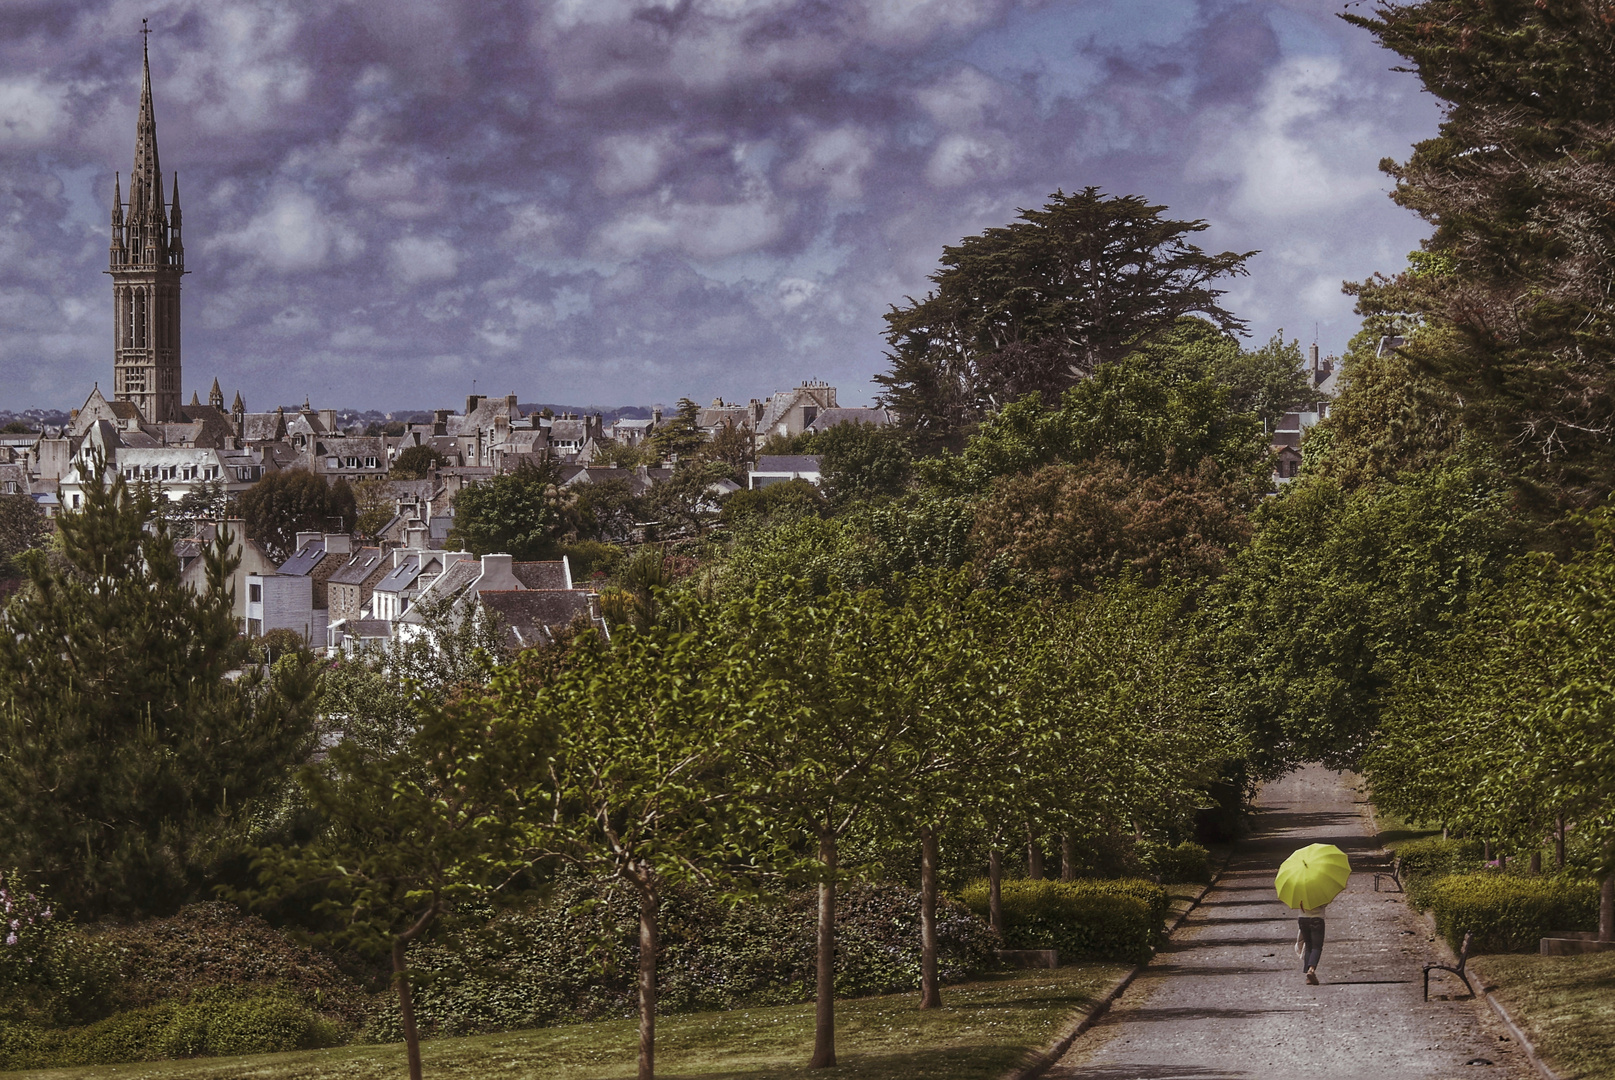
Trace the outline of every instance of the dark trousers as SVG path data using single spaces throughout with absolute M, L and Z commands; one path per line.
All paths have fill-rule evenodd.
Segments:
M 1324 918 L 1300 917 L 1298 923 L 1303 944 L 1303 957 L 1302 962 L 1303 970 L 1310 970 L 1316 967 L 1321 958 L 1325 935 L 1325 922 Z

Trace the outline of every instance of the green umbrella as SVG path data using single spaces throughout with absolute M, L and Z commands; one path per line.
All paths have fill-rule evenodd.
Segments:
M 1275 884 L 1278 897 L 1288 907 L 1296 909 L 1315 909 L 1328 903 L 1345 889 L 1351 871 L 1347 855 L 1336 846 L 1324 844 L 1313 844 L 1296 851 L 1287 858 L 1278 871 Z

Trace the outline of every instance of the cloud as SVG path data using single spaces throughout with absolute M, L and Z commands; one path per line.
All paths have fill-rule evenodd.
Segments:
M 35 75 L 0 79 L 0 150 L 36 148 L 58 138 L 69 121 L 66 87 L 49 84 Z
M 282 189 L 272 194 L 263 209 L 236 232 L 223 235 L 205 244 L 206 249 L 233 251 L 281 273 L 298 273 L 321 269 L 332 263 L 349 261 L 364 251 L 365 243 L 359 234 L 324 211 L 311 195 L 301 191 Z
M 391 273 L 401 282 L 410 285 L 446 280 L 455 277 L 459 268 L 459 253 L 449 241 L 440 237 L 405 236 L 388 244 L 388 266 Z
M 877 149 L 884 140 L 879 133 L 857 124 L 848 124 L 830 130 L 814 132 L 807 140 L 798 156 L 781 170 L 781 178 L 789 187 L 802 188 L 821 186 L 833 197 L 849 201 L 858 200 L 863 194 L 863 177 L 874 162 Z
M 626 258 L 674 250 L 700 260 L 720 259 L 764 248 L 780 236 L 785 226 L 778 208 L 768 200 L 758 199 L 728 204 L 701 204 L 677 202 L 631 211 L 604 226 L 598 233 L 598 246 L 609 255 Z

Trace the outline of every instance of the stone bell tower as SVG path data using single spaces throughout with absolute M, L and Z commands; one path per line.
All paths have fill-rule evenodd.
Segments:
M 180 289 L 184 266 L 178 184 L 175 176 L 171 202 L 165 202 L 156 136 L 148 48 L 143 44 L 143 76 L 134 159 L 127 205 L 122 200 L 121 181 L 116 178 L 112 206 L 110 264 L 114 295 L 114 399 L 134 403 L 147 423 L 181 419 L 181 350 Z

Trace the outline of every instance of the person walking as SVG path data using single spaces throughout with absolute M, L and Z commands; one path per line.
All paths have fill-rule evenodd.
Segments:
M 1315 908 L 1302 908 L 1298 923 L 1299 931 L 1295 949 L 1301 957 L 1306 981 L 1309 985 L 1319 985 L 1316 969 L 1321 959 L 1325 936 L 1325 914 L 1329 904 L 1325 903 Z
M 1275 888 L 1280 901 L 1287 907 L 1300 911 L 1296 949 L 1301 958 L 1306 981 L 1310 985 L 1319 985 L 1316 969 L 1321 959 L 1325 935 L 1325 916 L 1329 902 L 1345 889 L 1351 873 L 1348 857 L 1334 845 L 1313 844 L 1294 852 L 1282 865 L 1275 880 Z

